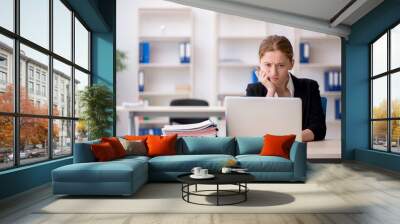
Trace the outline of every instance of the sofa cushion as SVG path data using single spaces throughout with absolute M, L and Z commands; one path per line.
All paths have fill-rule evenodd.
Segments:
M 138 155 L 143 156 L 147 155 L 147 150 L 145 141 L 141 140 L 127 140 L 123 138 L 119 138 L 119 139 L 125 150 L 127 156 L 130 155 Z
M 124 160 L 119 160 L 104 162 L 79 163 L 67 165 L 56 169 L 52 171 L 53 181 L 64 182 L 127 182 L 132 181 L 132 177 L 134 172 L 142 172 L 147 169 L 143 168 L 148 165 L 145 162 L 138 159 L 131 159 L 130 161 Z M 142 174 L 147 176 L 147 172 Z
M 258 154 L 260 153 L 263 146 L 263 137 L 238 137 L 236 138 L 237 146 L 236 151 L 236 155 L 251 154 Z
M 100 141 L 105 142 L 111 143 L 110 144 L 114 150 L 115 154 L 117 158 L 121 158 L 126 156 L 126 152 L 123 146 L 117 137 L 104 137 L 100 139 L 102 140 Z
M 159 171 L 168 172 L 172 171 L 177 172 L 191 172 L 192 167 L 202 167 L 208 169 L 212 172 L 218 171 L 226 164 L 229 159 L 236 159 L 230 155 L 220 155 L 210 154 L 208 155 L 184 155 L 164 156 L 154 157 L 149 160 L 149 170 L 154 172 L 155 171 Z
M 100 162 L 113 160 L 118 158 L 118 156 L 116 155 L 114 150 L 111 144 L 107 142 L 103 142 L 98 144 L 93 144 L 91 145 L 91 149 L 96 159 L 96 161 L 100 161 Z
M 163 136 L 149 135 L 146 140 L 148 149 L 148 156 L 152 157 L 157 156 L 171 155 L 175 155 L 176 153 L 176 147 L 177 135 L 175 134 L 176 135 Z
M 179 142 L 178 150 L 178 154 L 192 155 L 207 154 L 216 154 L 235 155 L 235 142 L 233 137 L 182 137 Z
M 278 156 L 283 157 L 287 159 L 290 159 L 290 150 L 293 143 L 295 141 L 296 135 L 287 135 L 279 136 L 267 134 L 264 137 L 264 144 L 262 149 L 260 153 L 260 155 L 265 156 Z
M 274 156 L 270 156 L 250 155 L 239 155 L 235 157 L 238 161 L 241 168 L 247 168 L 249 172 L 292 172 L 293 170 L 293 163 L 289 160 L 282 157 Z

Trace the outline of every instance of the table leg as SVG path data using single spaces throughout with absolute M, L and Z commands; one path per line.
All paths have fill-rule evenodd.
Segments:
M 247 187 L 247 183 L 245 183 L 245 201 L 247 201 L 247 194 L 248 190 Z
M 219 206 L 219 184 L 217 184 L 217 206 Z

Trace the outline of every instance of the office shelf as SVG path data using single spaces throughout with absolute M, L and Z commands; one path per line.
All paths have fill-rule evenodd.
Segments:
M 261 41 L 266 37 L 264 36 L 219 36 L 218 39 L 221 40 L 248 40 Z
M 239 62 L 222 62 L 217 65 L 221 68 L 253 68 L 259 65 L 257 64 L 251 64 Z
M 184 97 L 190 97 L 193 95 L 194 77 L 194 49 L 193 45 L 194 27 L 194 21 L 192 9 L 189 7 L 159 7 L 146 7 L 138 8 L 139 17 L 138 20 L 138 38 L 140 42 L 150 42 L 150 63 L 146 64 L 139 64 L 138 69 L 143 71 L 144 75 L 144 84 L 145 92 L 139 92 L 139 98 L 145 98 L 151 106 L 168 105 L 171 100 Z M 180 63 L 180 44 L 185 42 L 190 43 L 190 63 Z M 179 90 L 172 90 L 179 86 L 187 86 L 188 92 L 179 92 Z
M 341 97 L 341 91 L 334 91 L 330 92 L 324 91 L 326 92 L 321 92 L 320 94 L 321 96 L 332 97 Z
M 157 42 L 183 42 L 190 41 L 191 39 L 191 37 L 189 36 L 140 36 L 139 39 L 140 41 Z
M 146 91 L 144 92 L 139 92 L 139 95 L 145 97 L 186 97 L 190 95 L 190 93 L 188 92 L 171 92 L 173 93 L 166 92 Z
M 330 68 L 341 68 L 341 65 L 339 64 L 333 64 L 317 63 L 299 63 L 299 68 L 323 68 L 321 69 Z
M 190 68 L 191 64 L 190 63 L 186 64 L 178 64 L 170 63 L 172 64 L 162 63 L 151 63 L 147 64 L 139 64 L 139 68 L 157 68 L 174 69 L 186 69 Z

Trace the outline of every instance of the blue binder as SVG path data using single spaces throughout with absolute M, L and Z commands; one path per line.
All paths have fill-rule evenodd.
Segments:
M 252 70 L 251 79 L 252 83 L 254 83 L 258 82 L 258 78 L 256 72 L 258 70 L 254 69 Z
M 335 99 L 335 118 L 337 119 L 341 119 L 341 100 L 339 99 Z
M 301 42 L 300 45 L 300 63 L 309 63 L 310 55 L 310 44 L 305 42 Z
M 150 43 L 148 42 L 140 42 L 139 49 L 139 62 L 142 63 L 150 63 Z

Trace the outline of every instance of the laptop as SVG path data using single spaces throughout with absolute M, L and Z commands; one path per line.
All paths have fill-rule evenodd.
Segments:
M 227 136 L 242 137 L 263 136 L 266 134 L 281 135 L 296 134 L 296 141 L 301 141 L 302 123 L 302 103 L 300 98 L 272 97 L 226 97 L 225 99 L 226 115 L 226 124 Z

